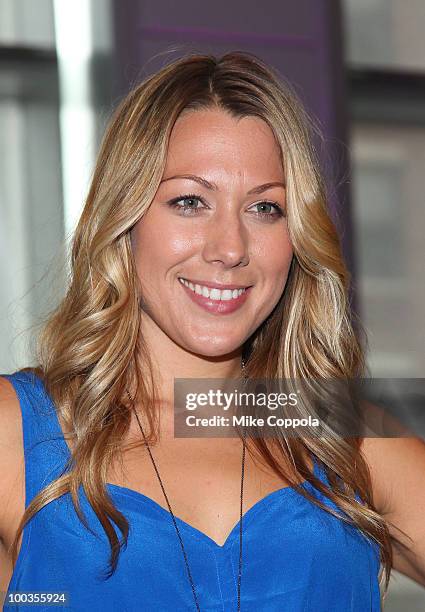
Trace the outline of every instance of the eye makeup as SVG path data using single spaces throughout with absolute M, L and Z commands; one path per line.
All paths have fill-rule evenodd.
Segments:
M 185 216 L 193 216 L 200 213 L 203 208 L 197 208 L 185 205 L 181 206 L 179 203 L 185 200 L 188 200 L 194 202 L 200 202 L 205 205 L 205 201 L 203 197 L 197 194 L 183 194 L 166 202 L 172 209 L 181 210 L 181 214 Z M 276 212 L 270 213 L 260 212 L 254 213 L 256 217 L 269 221 L 274 221 L 286 215 L 280 205 L 274 201 L 264 200 L 252 205 L 254 206 L 259 206 L 261 205 L 272 206 Z

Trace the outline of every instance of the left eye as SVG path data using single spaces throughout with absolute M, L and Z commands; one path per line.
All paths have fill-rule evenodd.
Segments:
M 278 204 L 273 202 L 263 201 L 265 202 L 261 202 L 254 204 L 254 206 L 263 207 L 272 207 L 276 211 L 275 212 L 271 214 L 267 212 L 262 211 L 257 213 L 258 215 L 263 216 L 282 216 L 283 213 L 282 210 Z

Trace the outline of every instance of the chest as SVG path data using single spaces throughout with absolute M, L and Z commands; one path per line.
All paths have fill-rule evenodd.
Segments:
M 113 484 L 140 492 L 165 509 L 169 509 L 160 481 L 161 480 L 174 515 L 207 535 L 221 546 L 240 519 L 241 484 L 242 468 L 242 441 L 238 439 L 174 439 L 152 446 L 151 453 L 159 474 L 159 479 L 148 451 L 141 447 L 127 454 L 120 466 L 116 465 L 111 469 L 108 481 Z M 246 448 L 245 454 L 243 488 L 243 514 L 271 493 L 288 485 L 288 481 L 277 474 L 270 468 L 253 459 Z

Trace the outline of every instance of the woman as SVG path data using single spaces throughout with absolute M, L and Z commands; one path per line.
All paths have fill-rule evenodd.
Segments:
M 163 68 L 132 91 L 115 112 L 103 142 L 88 197 L 73 242 L 71 279 L 67 295 L 48 321 L 40 341 L 39 366 L 1 379 L 1 415 L 2 497 L 8 500 L 0 525 L 6 563 L 2 588 L 12 591 L 66 592 L 71 610 L 268 610 L 360 611 L 380 609 L 379 572 L 387 585 L 392 566 L 425 586 L 425 529 L 420 510 L 425 502 L 421 479 L 425 466 L 425 447 L 420 439 L 327 438 L 279 433 L 273 438 L 178 438 L 173 433 L 173 386 L 175 378 L 353 378 L 364 373 L 363 353 L 352 326 L 346 291 L 348 282 L 335 229 L 328 215 L 323 184 L 310 141 L 310 122 L 295 97 L 262 62 L 250 54 L 230 53 L 220 59 L 192 54 Z

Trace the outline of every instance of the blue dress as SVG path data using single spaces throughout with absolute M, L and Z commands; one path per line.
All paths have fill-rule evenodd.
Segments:
M 25 527 L 20 553 L 7 592 L 67 592 L 69 610 L 81 612 L 192 611 L 196 609 L 179 541 L 169 512 L 150 498 L 126 487 L 108 484 L 107 489 L 115 505 L 128 519 L 130 526 L 128 545 L 121 551 L 116 571 L 108 580 L 104 578 L 110 552 L 109 542 L 81 487 L 80 494 L 81 504 L 93 534 L 84 527 L 75 512 L 69 493 L 50 503 L 37 513 Z M 241 585 L 241 612 L 376 612 L 380 610 L 379 569 L 379 547 L 358 530 L 316 506 L 289 486 L 268 494 L 243 515 L 243 563 Z M 26 507 L 40 490 L 62 473 L 69 453 L 54 407 L 41 380 L 28 371 L 5 376 L 12 384 L 19 398 L 22 414 L 25 460 Z M 239 523 L 235 525 L 222 546 L 186 522 L 176 517 L 184 544 L 202 612 L 232 612 L 237 610 L 237 585 L 239 554 Z M 303 486 L 333 508 L 339 509 L 306 481 Z M 316 460 L 313 473 L 325 481 L 326 475 Z M 23 609 L 5 602 L 4 611 Z M 51 612 L 52 606 L 38 605 L 36 609 Z

